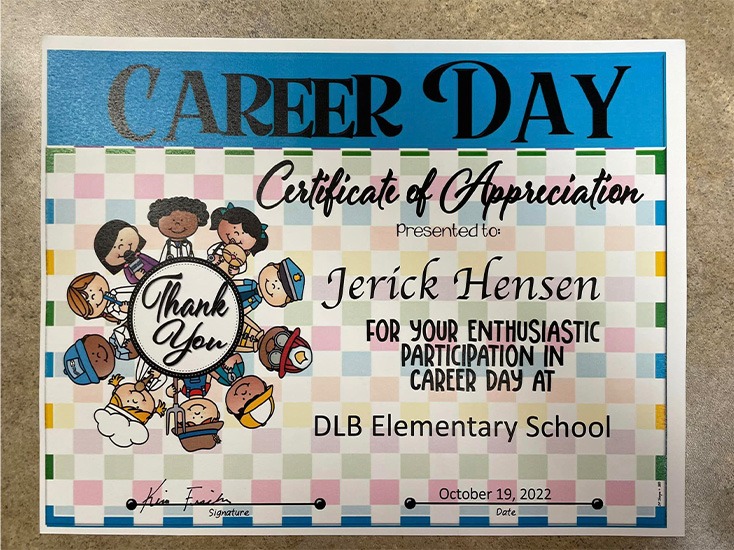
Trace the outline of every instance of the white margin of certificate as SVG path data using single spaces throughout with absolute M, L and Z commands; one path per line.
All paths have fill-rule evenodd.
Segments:
M 685 531 L 685 449 L 686 391 L 685 387 L 687 290 L 686 283 L 686 119 L 685 40 L 542 41 L 426 40 L 235 39 L 226 38 L 143 38 L 44 36 L 42 42 L 42 92 L 40 248 L 41 283 L 39 401 L 39 429 L 40 445 L 39 468 L 39 524 L 41 534 L 208 535 L 432 535 L 490 536 L 529 535 L 683 536 Z M 335 53 L 570 53 L 610 53 L 665 52 L 666 192 L 666 297 L 667 309 L 666 344 L 667 367 L 666 380 L 666 502 L 667 524 L 665 528 L 616 527 L 612 528 L 534 527 L 493 529 L 489 528 L 432 527 L 426 528 L 384 527 L 353 528 L 335 527 L 289 528 L 277 527 L 233 528 L 145 528 L 49 527 L 45 525 L 45 338 L 46 278 L 45 207 L 47 120 L 47 51 L 53 49 L 116 51 L 282 52 Z

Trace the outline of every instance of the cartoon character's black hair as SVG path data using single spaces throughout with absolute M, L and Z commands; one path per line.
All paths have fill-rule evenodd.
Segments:
M 222 207 L 213 211 L 211 215 L 211 230 L 217 230 L 221 221 L 224 220 L 232 224 L 241 224 L 244 231 L 256 240 L 255 244 L 249 251 L 253 256 L 268 247 L 269 239 L 265 231 L 266 226 L 263 226 L 260 220 L 254 213 L 247 209 L 242 207 L 235 207 L 230 204 L 229 207 Z
M 139 253 L 147 242 L 140 234 L 136 227 L 122 220 L 116 219 L 104 224 L 98 231 L 94 240 L 94 250 L 99 260 L 102 264 L 111 274 L 115 274 L 123 269 L 123 265 L 116 266 L 112 266 L 106 262 L 105 258 L 112 249 L 117 239 L 117 236 L 121 230 L 128 227 L 133 229 L 138 234 L 139 240 L 139 244 L 135 252 Z
M 198 226 L 205 226 L 209 220 L 209 214 L 205 203 L 200 200 L 182 196 L 159 199 L 150 205 L 147 217 L 152 227 L 158 227 L 159 220 L 163 217 L 170 215 L 174 211 L 179 211 L 192 213 L 196 215 L 198 220 Z

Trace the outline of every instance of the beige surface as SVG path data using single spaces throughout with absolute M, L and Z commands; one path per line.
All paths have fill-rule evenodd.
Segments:
M 197 548 L 204 543 L 209 548 L 363 547 L 411 548 L 416 546 L 466 548 L 734 548 L 734 431 L 730 423 L 734 398 L 732 308 L 734 262 L 732 181 L 733 119 L 732 113 L 734 0 L 580 2 L 567 0 L 470 2 L 419 1 L 401 2 L 327 2 L 311 1 L 273 2 L 118 0 L 110 2 L 54 0 L 40 1 L 2 1 L 2 462 L 2 547 L 7 548 Z M 41 59 L 40 39 L 43 34 L 141 36 L 387 38 L 562 39 L 684 38 L 688 49 L 688 255 L 689 322 L 688 351 L 687 535 L 685 539 L 498 538 L 324 537 L 216 538 L 206 542 L 200 538 L 70 537 L 38 536 L 38 466 L 37 371 L 39 280 L 40 81 Z

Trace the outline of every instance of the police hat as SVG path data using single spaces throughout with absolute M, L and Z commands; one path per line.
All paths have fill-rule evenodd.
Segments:
M 289 258 L 285 258 L 280 262 L 278 274 L 286 294 L 292 301 L 298 301 L 302 299 L 305 285 L 305 277 L 303 271 Z

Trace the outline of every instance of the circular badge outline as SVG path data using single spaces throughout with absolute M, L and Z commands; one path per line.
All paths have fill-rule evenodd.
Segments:
M 207 374 L 222 366 L 235 351 L 239 344 L 244 325 L 244 314 L 241 302 L 237 299 L 238 324 L 237 331 L 238 337 L 221 359 L 214 364 L 204 369 L 190 373 L 184 376 L 180 373 L 173 372 L 151 360 L 143 350 L 135 337 L 133 307 L 144 282 L 161 269 L 170 265 L 180 263 L 195 263 L 221 275 L 235 295 L 240 296 L 233 279 L 211 263 L 201 258 L 191 257 L 168 259 L 160 263 L 147 272 L 136 284 L 129 301 L 128 326 L 132 343 L 139 355 L 148 365 L 162 373 L 177 379 L 186 379 Z

